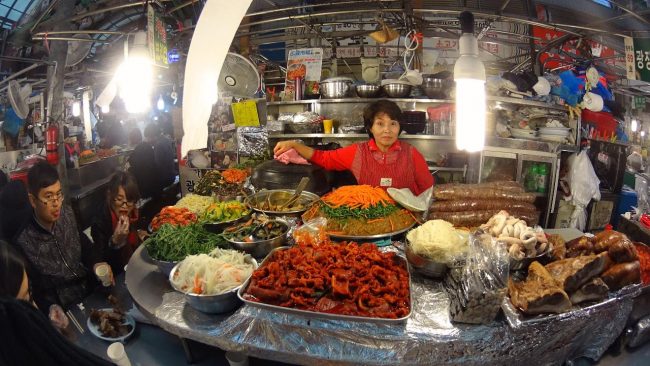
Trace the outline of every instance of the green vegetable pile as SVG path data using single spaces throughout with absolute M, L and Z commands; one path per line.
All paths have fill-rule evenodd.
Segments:
M 344 206 L 333 208 L 321 202 L 320 205 L 320 209 L 327 217 L 332 218 L 343 219 L 352 217 L 357 218 L 374 219 L 388 216 L 398 210 L 397 205 L 379 205 L 367 208 L 368 209 L 354 208 Z
M 192 223 L 186 226 L 175 226 L 168 224 L 163 225 L 151 236 L 143 242 L 150 256 L 154 259 L 162 261 L 169 261 L 173 262 L 182 260 L 189 255 L 206 254 L 218 247 L 227 247 L 228 245 L 222 235 L 211 233 L 205 230 L 201 224 Z

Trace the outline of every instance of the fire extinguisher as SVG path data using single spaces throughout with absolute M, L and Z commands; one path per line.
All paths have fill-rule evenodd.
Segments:
M 57 123 L 51 123 L 46 131 L 46 155 L 48 163 L 54 165 L 58 164 L 59 159 L 58 154 L 58 139 L 59 129 Z

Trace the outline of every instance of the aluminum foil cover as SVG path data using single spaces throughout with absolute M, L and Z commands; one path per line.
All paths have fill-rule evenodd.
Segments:
M 268 132 L 265 127 L 239 127 L 237 131 L 238 151 L 240 155 L 247 156 L 258 156 L 264 152 L 269 151 Z
M 366 365 L 484 365 L 488 364 L 501 365 L 554 365 L 583 356 L 597 360 L 621 332 L 632 309 L 633 296 L 625 295 L 582 310 L 578 310 L 556 317 L 512 328 L 502 319 L 486 325 L 455 324 L 450 321 L 448 297 L 441 283 L 412 274 L 412 315 L 405 324 L 391 325 L 348 321 L 311 319 L 303 316 L 280 313 L 244 305 L 232 314 L 210 315 L 200 313 L 187 305 L 181 293 L 165 293 L 161 306 L 155 312 L 158 324 L 164 329 L 176 335 L 228 350 L 245 352 L 251 356 L 304 365 L 336 365 L 343 364 Z

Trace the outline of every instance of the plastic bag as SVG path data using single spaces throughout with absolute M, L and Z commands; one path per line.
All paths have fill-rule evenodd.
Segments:
M 599 187 L 600 181 L 596 175 L 586 151 L 584 150 L 577 155 L 570 157 L 570 169 L 568 178 L 572 194 L 570 200 L 575 207 L 571 217 L 569 226 L 579 230 L 584 231 L 586 225 L 587 217 L 586 207 L 592 199 L 599 201 L 601 197 Z
M 445 279 L 445 288 L 450 298 L 450 314 L 453 321 L 457 322 L 475 324 L 486 324 L 492 322 L 499 312 L 501 303 L 507 292 L 507 281 L 509 270 L 509 260 L 508 253 L 503 246 L 497 245 L 489 234 L 482 234 L 478 235 L 470 235 L 469 248 L 465 266 L 451 267 L 449 273 Z
M 326 232 L 327 219 L 323 217 L 318 217 L 308 221 L 302 226 L 294 230 L 293 237 L 296 245 L 305 246 L 311 246 L 325 244 L 329 243 L 329 237 Z

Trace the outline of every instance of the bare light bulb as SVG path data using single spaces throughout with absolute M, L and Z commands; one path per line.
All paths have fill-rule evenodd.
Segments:
M 636 119 L 632 119 L 631 124 L 631 130 L 632 132 L 636 132 L 638 128 L 638 123 Z
M 105 105 L 101 107 L 101 111 L 104 115 L 105 114 L 109 113 L 110 109 L 109 105 Z
M 75 117 L 79 117 L 81 113 L 81 105 L 79 101 L 75 101 L 72 105 L 72 115 Z
M 165 108 L 165 104 L 161 94 L 157 102 L 157 108 L 159 111 L 163 111 Z
M 645 131 L 641 131 L 640 134 L 640 135 L 642 138 L 645 137 Z

